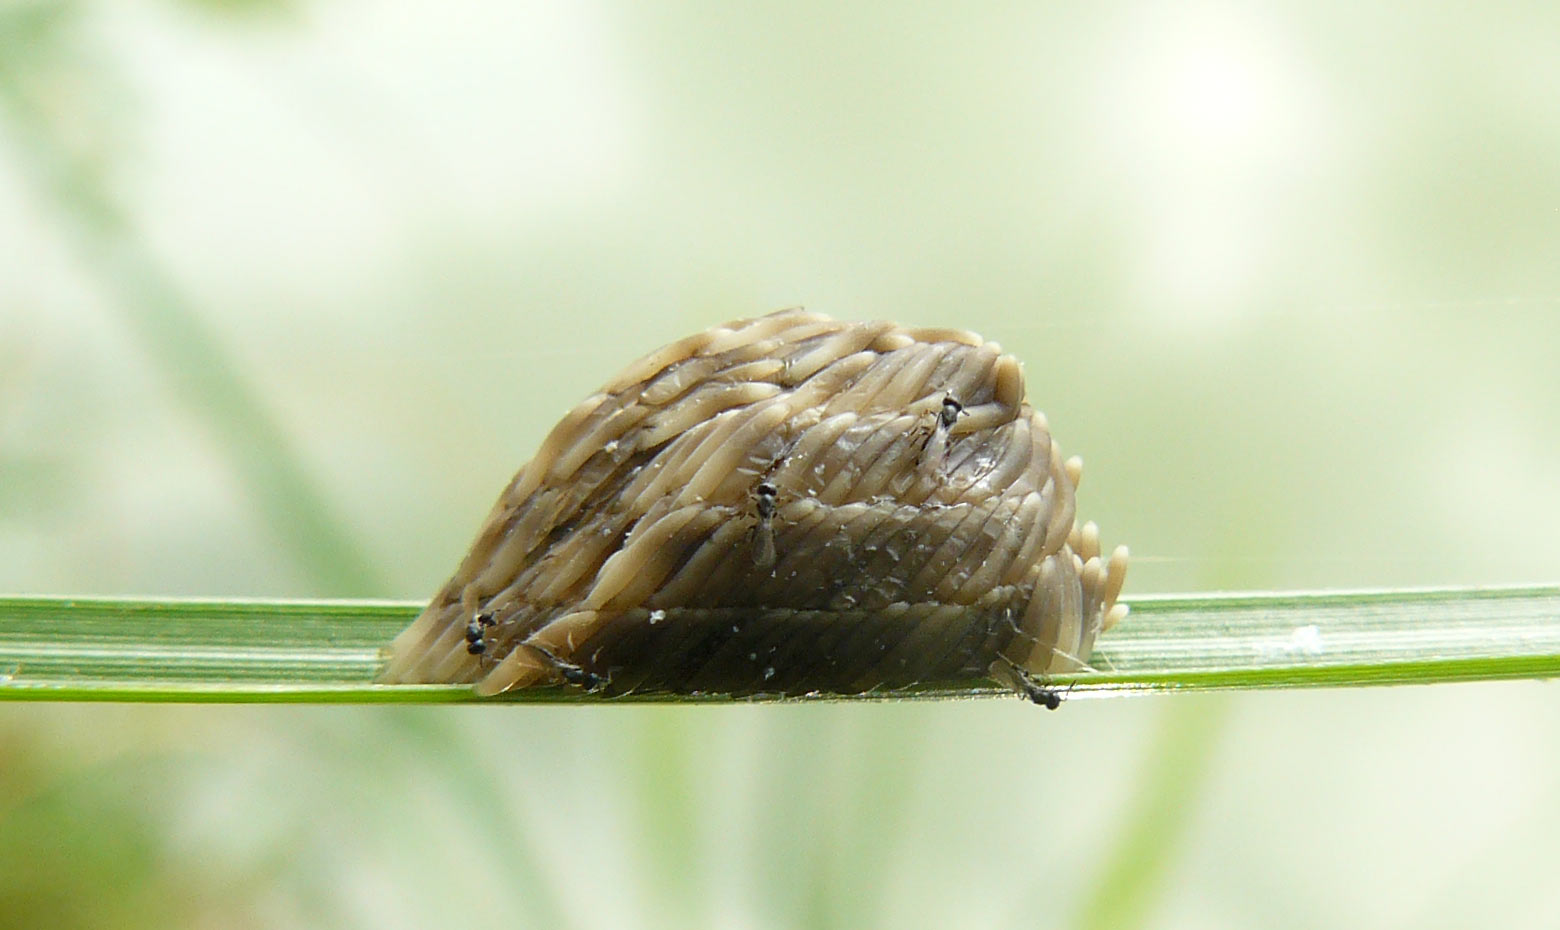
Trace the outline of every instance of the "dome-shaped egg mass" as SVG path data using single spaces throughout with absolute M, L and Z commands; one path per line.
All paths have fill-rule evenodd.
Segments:
M 458 570 L 395 643 L 383 681 L 406 683 L 474 682 L 484 695 L 537 685 L 574 685 L 607 693 L 851 695 L 996 679 L 1045 704 L 1056 699 L 1039 681 L 1083 666 L 1097 634 L 1127 613 L 1116 601 L 1126 572 L 1125 548 L 1102 560 L 1097 529 L 1073 519 L 1080 461 L 1062 459 L 1042 414 L 1028 406 L 1019 362 L 970 332 L 834 320 L 796 309 L 722 325 L 653 351 L 567 414 L 504 491 Z

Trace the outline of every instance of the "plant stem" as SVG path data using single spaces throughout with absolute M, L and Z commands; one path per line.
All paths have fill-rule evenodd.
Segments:
M 1131 617 L 1102 639 L 1091 662 L 1096 671 L 1060 676 L 1052 683 L 1078 697 L 1167 691 L 1450 682 L 1560 676 L 1560 586 L 1359 592 L 1150 596 L 1134 599 Z M 0 597 L 0 700 L 424 703 L 476 701 L 469 688 L 458 685 L 383 685 L 374 683 L 390 639 L 420 610 L 420 604 L 379 601 L 190 600 L 117 598 Z M 968 697 L 1006 692 L 989 682 L 931 683 L 911 694 L 863 695 L 866 699 Z M 505 699 L 548 703 L 596 703 L 602 697 L 562 688 L 525 690 Z M 628 700 L 709 701 L 717 697 L 629 696 Z

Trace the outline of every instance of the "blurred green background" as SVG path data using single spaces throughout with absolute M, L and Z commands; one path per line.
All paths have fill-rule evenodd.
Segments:
M 1025 360 L 1031 398 L 1087 467 L 1079 512 L 1135 551 L 1128 592 L 1560 581 L 1560 8 L 1544 4 L 972 4 L 940 11 L 895 4 L 582 4 L 0 0 L 0 590 L 26 593 L 427 597 L 448 575 L 498 491 L 564 411 L 645 350 L 723 320 L 799 303 L 832 315 L 973 328 Z M 983 926 L 1550 927 L 1560 924 L 1560 705 L 1551 684 L 1498 685 L 1084 701 L 1050 715 L 1018 701 L 801 707 L 423 708 L 0 706 L 0 925 L 7 927 L 968 927 Z

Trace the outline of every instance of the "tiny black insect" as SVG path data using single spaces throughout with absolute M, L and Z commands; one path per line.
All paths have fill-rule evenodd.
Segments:
M 603 690 L 609 681 L 605 677 L 589 671 L 578 665 L 559 658 L 546 648 L 527 642 L 526 646 L 544 658 L 567 684 L 581 687 L 587 691 L 593 692 Z
M 965 407 L 950 394 L 945 394 L 936 421 L 921 444 L 918 460 L 921 467 L 936 472 L 942 469 L 953 440 L 950 431 L 959 416 L 965 413 Z
M 592 692 L 600 690 L 608 683 L 604 677 L 584 669 L 577 665 L 559 660 L 556 666 L 566 682 Z
M 1053 689 L 1037 685 L 1031 684 L 1025 687 L 1025 695 L 1034 703 L 1045 706 L 1048 710 L 1058 710 L 1063 700 L 1062 694 Z
M 756 506 L 758 521 L 754 531 L 755 535 L 753 554 L 755 564 L 763 569 L 773 565 L 776 559 L 773 520 L 777 507 L 776 502 L 777 488 L 772 484 L 766 482 L 758 485 L 756 492 Z
M 1057 710 L 1065 698 L 1063 693 L 1036 678 L 1031 672 L 1021 666 L 1011 665 L 1012 672 L 1021 693 L 1032 702 L 1045 707 L 1050 710 Z
M 758 501 L 757 506 L 759 514 L 762 519 L 771 519 L 775 511 L 777 490 L 774 485 L 767 483 L 761 483 L 756 490 Z
M 467 652 L 472 655 L 481 655 L 485 653 L 488 645 L 485 636 L 486 628 L 493 626 L 496 622 L 491 612 L 482 612 L 475 615 L 465 628 L 465 638 L 467 642 Z
M 950 394 L 944 396 L 939 417 L 940 425 L 944 431 L 952 427 L 960 414 L 964 412 L 964 406 Z

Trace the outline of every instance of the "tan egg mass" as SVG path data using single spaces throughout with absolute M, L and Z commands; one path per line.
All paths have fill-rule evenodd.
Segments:
M 1125 548 L 1102 560 L 1097 528 L 1074 523 L 1074 497 L 1082 465 L 1062 458 L 1042 415 L 1028 406 L 1019 362 L 970 332 L 833 320 L 817 314 L 791 310 L 719 326 L 653 351 L 566 415 L 504 491 L 460 567 L 411 626 L 397 636 L 383 681 L 398 683 L 474 683 L 482 695 L 535 686 L 572 685 L 607 694 L 844 695 L 997 681 L 1053 707 L 1045 676 L 1082 668 L 1099 633 L 1124 617 Z

